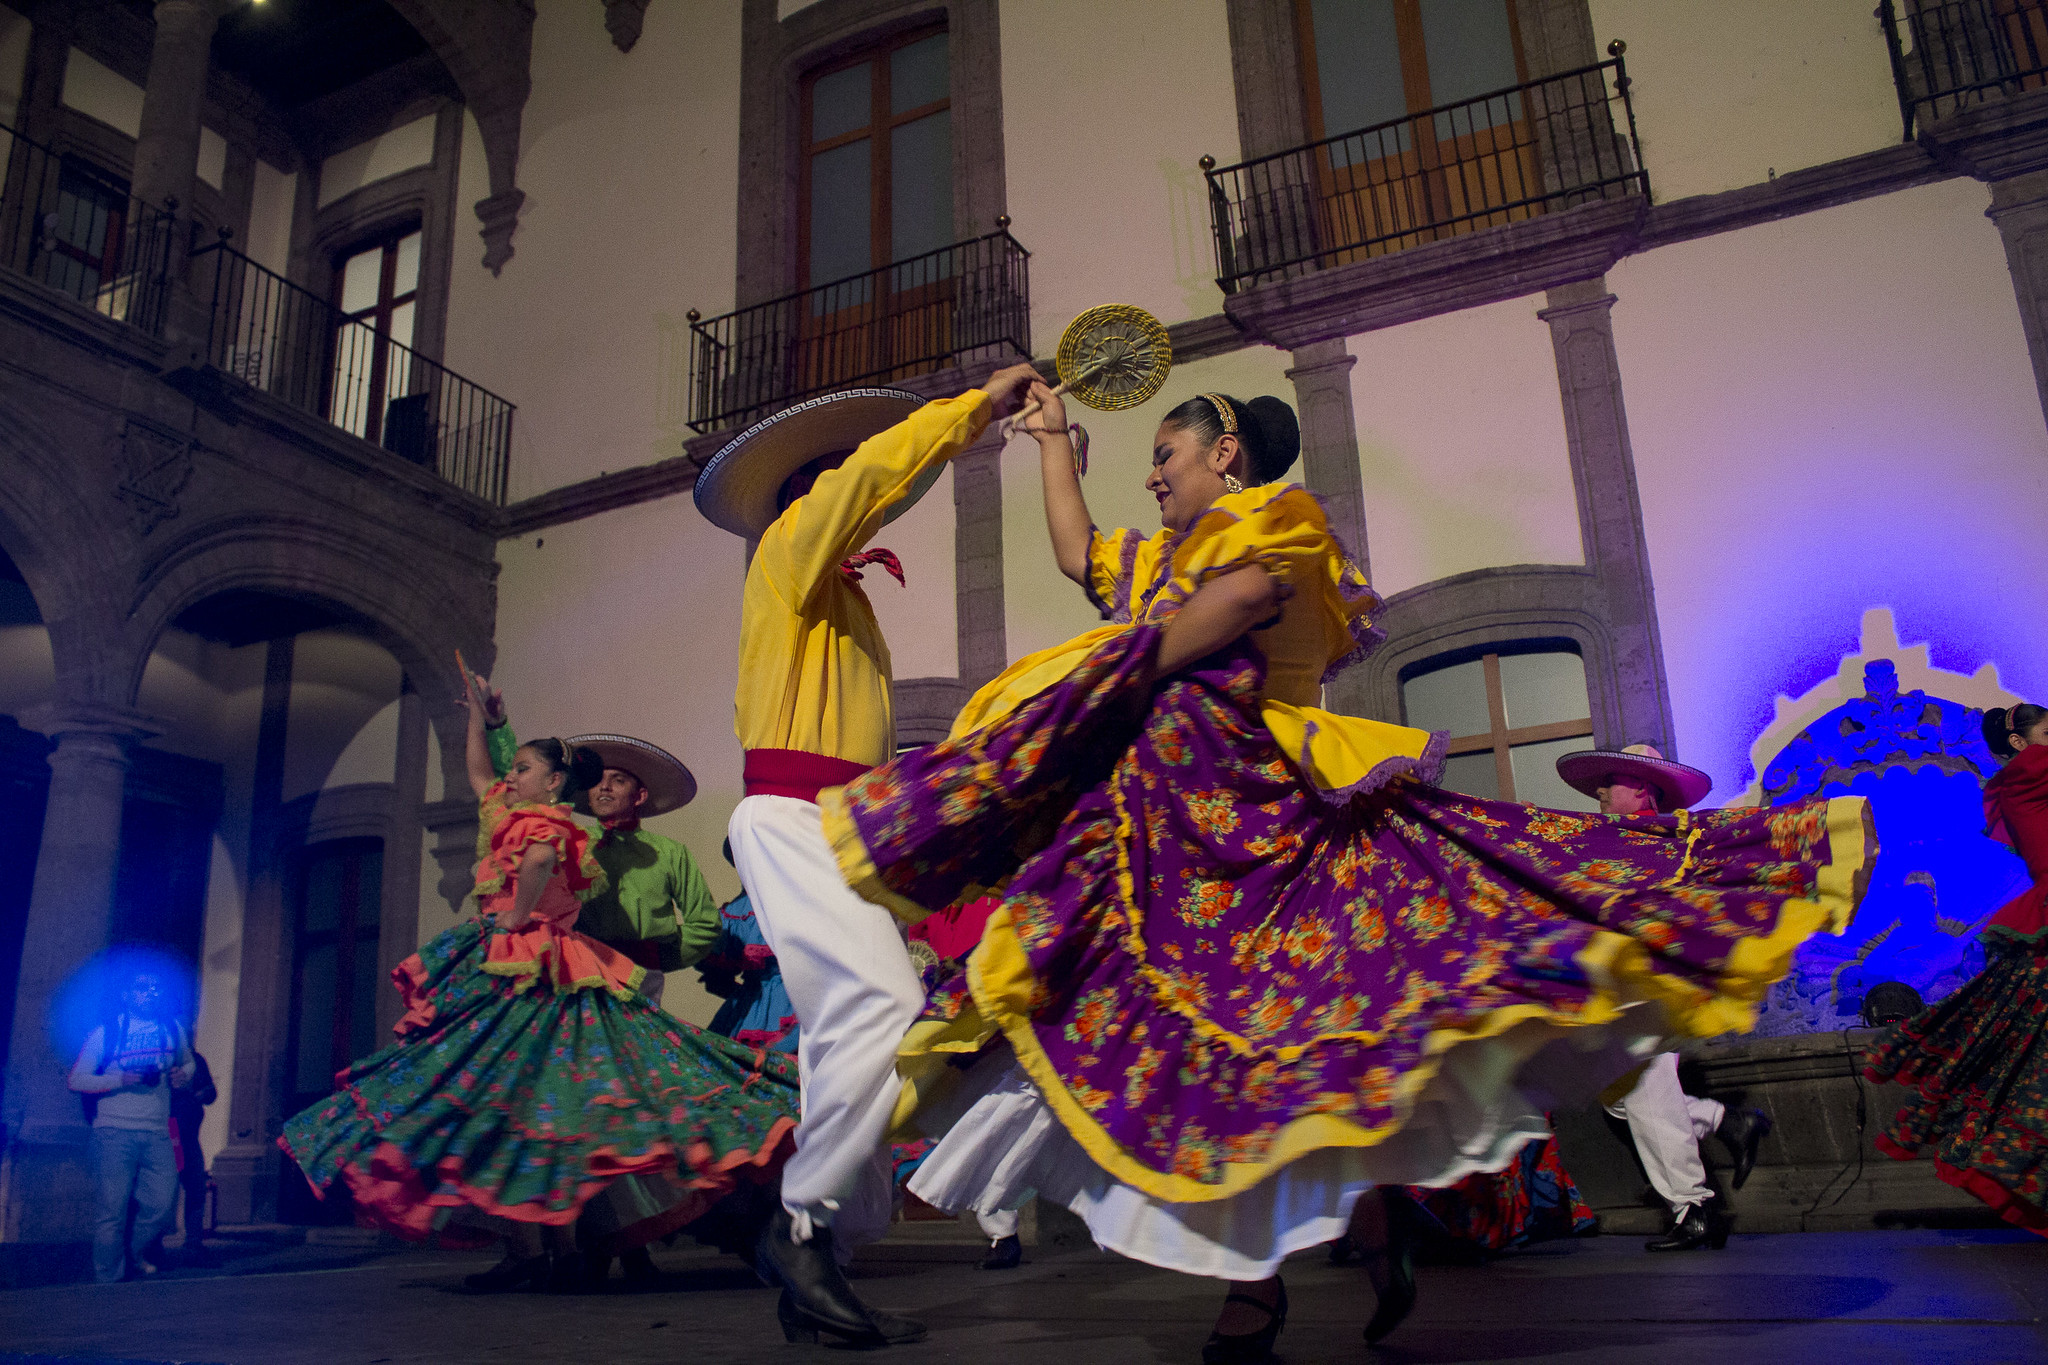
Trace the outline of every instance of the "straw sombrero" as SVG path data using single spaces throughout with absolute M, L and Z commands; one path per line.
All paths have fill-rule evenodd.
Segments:
M 1689 807 L 1705 797 L 1713 785 L 1711 776 L 1703 771 L 1665 758 L 1654 747 L 1638 743 L 1619 751 L 1589 750 L 1565 754 L 1555 761 L 1559 777 L 1573 788 L 1597 799 L 1597 791 L 1617 776 L 1633 778 L 1653 788 L 1660 796 L 1659 809 L 1666 812 Z
M 686 805 L 696 796 L 697 784 L 689 769 L 677 758 L 652 743 L 622 735 L 598 733 L 573 736 L 565 740 L 568 745 L 589 747 L 599 755 L 605 768 L 628 772 L 646 789 L 647 799 L 639 812 L 644 816 L 659 815 Z
M 694 483 L 694 499 L 700 511 L 716 525 L 744 538 L 758 537 L 778 518 L 777 493 L 792 473 L 819 456 L 856 447 L 904 419 L 928 400 L 915 394 L 892 388 L 858 388 L 820 396 L 775 414 L 747 428 L 704 463 Z M 937 481 L 945 465 L 936 461 L 884 515 L 885 524 L 908 510 Z

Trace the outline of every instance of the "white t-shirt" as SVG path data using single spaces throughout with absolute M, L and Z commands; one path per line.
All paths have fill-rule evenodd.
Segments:
M 154 1086 L 128 1085 L 99 1094 L 93 1126 L 121 1129 L 167 1131 L 171 1090 L 169 1071 L 184 1060 L 182 1033 L 168 1023 L 123 1015 L 118 1022 L 124 1033 L 117 1047 L 110 1052 L 105 1049 L 105 1028 L 94 1029 L 84 1044 L 84 1054 L 95 1068 L 105 1056 L 107 1074 L 121 1071 L 142 1072 L 155 1068 L 159 1074 Z

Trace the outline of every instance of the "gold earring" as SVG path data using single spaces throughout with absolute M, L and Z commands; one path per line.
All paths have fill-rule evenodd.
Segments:
M 1226 473 L 1223 478 L 1224 486 L 1227 494 L 1237 494 L 1242 492 L 1244 488 L 1243 484 L 1233 475 Z

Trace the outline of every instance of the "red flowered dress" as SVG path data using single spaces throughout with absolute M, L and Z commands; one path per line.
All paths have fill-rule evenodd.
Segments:
M 2035 880 L 2031 887 L 1995 913 L 1983 934 L 1988 964 L 1974 979 L 1942 1001 L 1887 1032 L 1873 1049 L 1866 1074 L 1876 1082 L 1898 1080 L 1916 1092 L 1875 1145 L 1893 1157 L 1910 1160 L 1930 1150 L 1941 1178 L 1977 1197 L 2014 1224 L 2048 1236 L 2048 829 L 2048 746 L 2028 746 L 1985 785 L 1987 832 L 2018 851 Z
M 743 1179 L 772 1184 L 792 1148 L 798 1096 L 794 1059 L 719 1037 L 665 1015 L 636 991 L 643 969 L 573 928 L 582 900 L 603 885 L 587 834 L 562 805 L 509 803 L 501 781 L 482 800 L 476 915 L 441 934 L 392 972 L 407 1007 L 394 1043 L 337 1075 L 337 1094 L 291 1119 L 279 1141 L 319 1191 L 340 1180 L 353 1197 L 359 1217 L 417 1238 L 439 1229 L 458 1211 L 555 1226 L 574 1222 L 594 1197 L 632 1177 L 635 1193 L 607 1228 L 628 1246 L 686 1225 Z M 524 854 L 540 844 L 555 849 L 558 860 L 530 921 L 514 932 L 495 924 L 512 906 Z

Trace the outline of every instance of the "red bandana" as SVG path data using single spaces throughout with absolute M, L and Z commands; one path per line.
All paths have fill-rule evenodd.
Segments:
M 606 834 L 625 834 L 635 832 L 639 829 L 641 821 L 637 815 L 628 815 L 604 820 L 600 822 Z
M 908 586 L 899 558 L 888 549 L 878 547 L 851 556 L 839 562 L 839 571 L 851 581 L 858 583 L 862 578 L 860 570 L 869 565 L 880 565 L 903 586 Z

